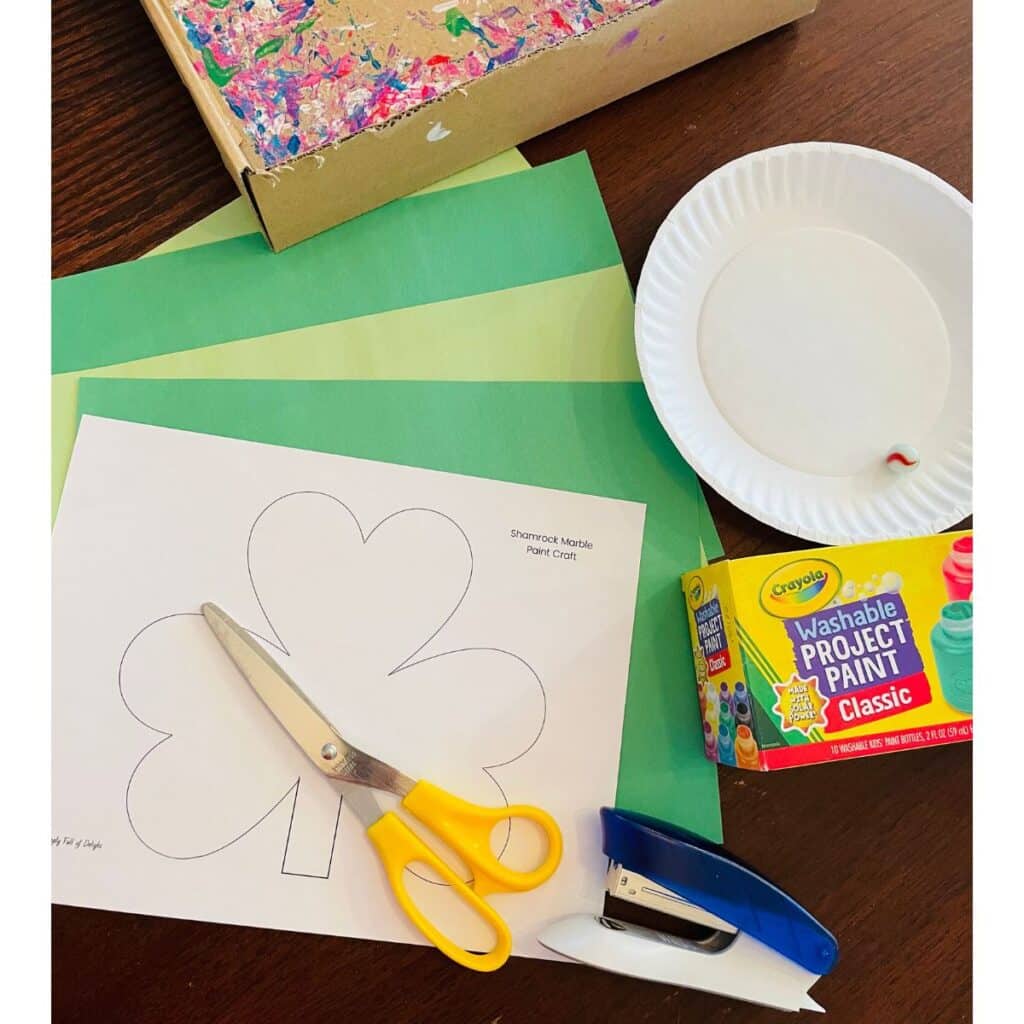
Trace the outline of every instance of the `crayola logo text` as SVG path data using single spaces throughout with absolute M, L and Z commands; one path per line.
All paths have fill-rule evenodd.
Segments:
M 837 566 L 823 559 L 807 558 L 788 563 L 773 572 L 762 584 L 759 596 L 761 607 L 772 616 L 783 618 L 795 618 L 811 614 L 827 606 L 838 594 L 842 581 L 842 575 Z

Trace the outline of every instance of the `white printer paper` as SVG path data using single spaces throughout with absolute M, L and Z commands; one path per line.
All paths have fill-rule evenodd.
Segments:
M 556 875 L 537 891 L 490 897 L 512 929 L 518 954 L 550 956 L 534 937 L 547 922 L 568 912 L 601 908 L 605 862 L 600 849 L 598 807 L 614 801 L 644 516 L 638 504 L 85 416 L 82 422 L 54 534 L 53 896 L 57 902 L 150 914 L 409 942 L 424 941 L 399 909 L 364 831 L 334 785 L 313 768 L 238 674 L 198 614 L 202 601 L 214 601 L 265 643 L 347 740 L 405 771 L 481 804 L 534 803 L 553 813 L 563 830 L 566 854 Z M 474 949 L 488 941 L 454 914 L 450 890 L 408 873 L 409 892 L 434 921 Z M 542 846 L 531 825 L 517 824 L 496 839 L 511 867 L 526 867 Z

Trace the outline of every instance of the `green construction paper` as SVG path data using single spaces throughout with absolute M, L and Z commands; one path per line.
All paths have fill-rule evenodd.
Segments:
M 168 240 L 144 256 L 154 256 L 250 234 L 258 234 L 260 230 L 256 217 L 248 203 L 239 197 Z M 517 149 L 511 149 L 411 194 L 420 195 L 477 182 L 527 169 L 531 166 Z
M 302 379 L 590 380 L 605 381 L 637 380 L 639 376 L 632 340 L 633 296 L 624 270 L 617 257 L 612 267 L 502 290 L 283 331 L 265 337 L 249 338 L 53 375 L 51 488 L 52 510 L 56 512 L 75 435 L 77 381 L 82 374 L 127 377 L 228 377 Z M 589 203 L 590 227 L 576 235 L 588 235 L 607 222 L 592 175 L 587 170 L 584 188 L 597 200 Z M 460 204 L 478 219 L 486 215 L 488 193 L 471 190 Z M 490 171 L 510 170 L 522 160 L 515 151 L 487 164 Z M 419 269 L 432 265 L 432 253 L 425 253 Z M 219 221 L 217 230 L 230 229 L 231 219 Z M 562 179 L 542 178 L 538 190 L 546 181 L 557 186 Z M 63 344 L 55 329 L 55 348 Z
M 633 304 L 626 281 L 598 280 L 582 288 L 569 286 L 522 297 L 517 288 L 496 295 L 494 309 L 507 329 L 498 331 L 497 343 L 488 348 L 465 336 L 481 321 L 477 303 L 469 299 L 465 307 L 422 307 L 425 318 L 406 310 L 391 311 L 392 322 L 357 320 L 282 332 L 264 339 L 250 339 L 52 376 L 51 397 L 51 509 L 55 516 L 75 436 L 77 417 L 77 382 L 81 372 L 123 377 L 271 377 L 292 378 L 349 377 L 434 378 L 439 375 L 423 367 L 436 357 L 433 349 L 416 342 L 424 334 L 407 323 L 413 315 L 426 330 L 448 333 L 444 355 L 433 368 L 449 378 L 554 379 L 566 375 L 559 370 L 573 323 L 609 339 L 626 337 Z M 175 236 L 150 255 L 181 250 L 258 231 L 248 206 L 239 199 Z M 439 182 L 416 194 L 440 191 L 531 168 L 514 148 Z M 588 363 L 593 355 L 598 374 L 588 373 L 588 366 L 574 363 L 581 379 L 636 379 L 635 360 L 630 352 L 622 356 L 634 367 L 618 377 L 614 358 L 601 357 L 604 347 L 593 345 L 588 350 Z M 383 332 L 372 339 L 399 337 L 400 341 L 369 351 L 361 348 L 378 329 Z M 549 303 L 554 314 L 540 319 L 541 303 Z M 479 355 L 489 353 L 493 357 L 481 373 Z M 471 319 L 463 322 L 454 318 L 459 311 Z M 616 267 L 600 273 L 616 275 Z M 512 331 L 523 328 L 520 340 Z
M 318 324 L 513 287 L 620 264 L 619 251 L 585 153 L 543 166 L 466 186 L 398 200 L 275 255 L 258 235 L 250 235 L 59 279 L 52 287 L 53 373 L 63 373 Z
M 661 429 L 640 383 L 475 383 L 387 381 L 122 380 L 82 379 L 79 396 L 79 412 L 163 426 L 643 502 L 647 505 L 616 805 L 662 818 L 716 841 L 722 840 L 716 769 L 704 756 L 695 682 L 679 579 L 681 571 L 701 565 L 702 554 L 721 550 L 713 531 L 700 535 L 711 523 L 697 479 Z
M 622 381 L 639 379 L 632 337 L 633 303 L 628 279 L 622 265 L 507 290 L 289 331 L 263 338 L 243 340 L 84 371 L 85 375 L 114 377 L 333 379 L 564 380 Z M 80 372 L 51 377 L 51 473 L 53 510 L 57 508 L 77 429 L 76 396 Z

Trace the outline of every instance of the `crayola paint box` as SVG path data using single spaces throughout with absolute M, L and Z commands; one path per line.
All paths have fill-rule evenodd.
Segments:
M 969 740 L 972 736 L 973 534 L 966 532 L 723 561 L 683 574 L 682 582 L 696 671 L 706 755 L 719 763 L 762 771 Z

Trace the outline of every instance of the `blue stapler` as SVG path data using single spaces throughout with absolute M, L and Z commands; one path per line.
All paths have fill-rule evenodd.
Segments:
M 786 893 L 715 845 L 658 820 L 630 812 L 602 808 L 603 851 L 609 858 L 608 895 L 702 926 L 701 937 L 692 939 L 602 916 L 573 915 L 556 920 L 539 935 L 541 944 L 575 961 L 616 973 L 712 992 L 789 1011 L 805 1009 L 824 1012 L 807 991 L 836 964 L 839 948 L 833 935 Z

